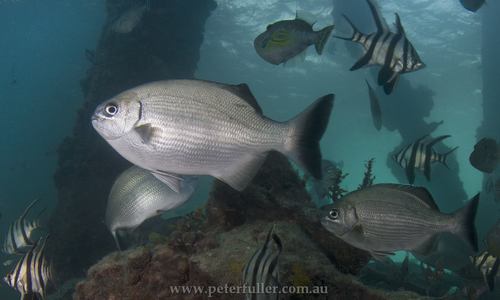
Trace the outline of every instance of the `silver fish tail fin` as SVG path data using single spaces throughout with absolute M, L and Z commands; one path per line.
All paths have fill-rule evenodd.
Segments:
M 334 25 L 330 25 L 332 26 L 328 26 L 317 32 L 317 39 L 315 43 L 315 48 L 318 54 L 321 55 L 324 48 L 334 28 Z
M 304 169 L 308 171 L 311 175 L 317 179 L 322 179 L 321 156 L 320 146 L 319 143 L 327 127 L 334 102 L 334 94 L 328 94 L 318 99 L 304 111 L 288 122 L 289 128 L 289 135 L 285 143 L 283 151 Z
M 458 146 L 454 148 L 445 153 L 441 154 L 441 158 L 440 161 L 446 168 L 450 169 L 447 163 L 447 159 L 449 155 L 459 148 Z
M 456 221 L 456 225 L 454 233 L 460 237 L 476 252 L 478 251 L 478 247 L 477 234 L 475 226 L 475 221 L 477 209 L 480 197 L 479 198 L 480 194 L 478 193 L 465 206 L 454 213 L 454 217 Z

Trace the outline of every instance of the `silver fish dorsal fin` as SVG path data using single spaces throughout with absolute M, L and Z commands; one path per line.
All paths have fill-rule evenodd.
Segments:
M 396 190 L 411 194 L 411 195 L 415 196 L 418 201 L 427 207 L 434 210 L 439 211 L 439 208 L 435 202 L 432 196 L 426 188 L 422 187 L 416 187 L 408 185 L 390 184 L 378 184 L 373 187 L 378 187 Z
M 249 88 L 247 84 L 241 83 L 242 84 L 234 85 L 219 85 L 223 88 L 242 99 L 252 107 L 260 114 L 262 114 L 262 109 L 253 95 Z

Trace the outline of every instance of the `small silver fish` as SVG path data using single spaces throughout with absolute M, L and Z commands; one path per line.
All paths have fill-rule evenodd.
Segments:
M 335 202 L 331 211 L 322 220 L 322 225 L 335 235 L 353 246 L 370 252 L 374 258 L 381 260 L 399 250 L 413 251 L 424 254 L 434 243 L 435 239 L 440 233 L 449 232 L 460 237 L 477 252 L 477 235 L 474 224 L 479 199 L 478 195 L 464 207 L 452 214 L 445 214 L 440 212 L 431 195 L 425 188 L 392 184 L 378 184 L 349 194 L 339 201 Z
M 188 200 L 196 188 L 197 181 L 197 177 L 189 177 L 182 181 L 181 189 L 179 193 L 174 192 L 166 185 L 155 177 L 150 172 L 133 165 L 132 167 L 124 171 L 115 181 L 111 189 L 108 199 L 105 217 L 105 223 L 112 234 L 118 248 L 121 249 L 118 236 L 118 230 L 132 230 L 136 228 L 146 220 L 169 210 L 176 208 Z
M 463 7 L 472 12 L 475 12 L 479 10 L 486 2 L 485 0 L 460 0 L 460 4 L 461 3 Z
M 14 222 L 10 224 L 8 231 L 3 244 L 3 252 L 7 254 L 21 254 L 25 252 L 27 248 L 33 245 L 35 243 L 31 240 L 34 231 L 40 227 L 40 222 L 37 220 L 30 221 L 26 219 L 27 215 L 32 208 L 38 201 L 40 199 L 35 199 L 30 203 L 19 218 Z
M 323 96 L 298 116 L 287 122 L 277 122 L 265 117 L 247 85 L 227 85 L 211 82 L 192 80 L 170 80 L 145 84 L 122 93 L 98 106 L 92 117 L 92 125 L 101 136 L 120 154 L 135 165 L 150 171 L 177 192 L 182 180 L 178 175 L 210 175 L 219 179 L 239 191 L 243 190 L 252 179 L 264 161 L 269 151 L 275 150 L 285 154 L 317 178 L 321 178 L 321 155 L 319 142 L 327 126 L 333 105 L 334 94 Z
M 277 288 L 280 286 L 279 279 L 279 257 L 283 249 L 283 246 L 280 238 L 274 231 L 274 225 L 268 232 L 264 245 L 255 252 L 246 265 L 243 272 L 243 282 L 245 286 L 255 289 L 254 292 L 259 292 L 259 290 L 269 287 Z M 248 293 L 245 297 L 246 300 L 265 300 L 278 299 L 278 293 L 273 293 L 267 294 L 260 290 L 260 293 Z
M 266 31 L 260 34 L 254 41 L 254 47 L 259 56 L 271 64 L 278 65 L 287 61 L 305 51 L 310 46 L 314 44 L 318 54 L 321 55 L 324 47 L 329 38 L 334 26 L 328 26 L 319 31 L 314 31 L 312 24 L 297 16 L 292 20 L 282 20 L 268 25 Z
M 5 276 L 4 280 L 9 286 L 18 291 L 22 295 L 21 299 L 28 299 L 23 297 L 39 295 L 43 299 L 45 299 L 47 285 L 52 279 L 52 266 L 46 258 L 45 255 L 45 247 L 48 237 L 40 241 L 40 240 L 34 243 L 30 250 L 19 260 L 14 269 Z

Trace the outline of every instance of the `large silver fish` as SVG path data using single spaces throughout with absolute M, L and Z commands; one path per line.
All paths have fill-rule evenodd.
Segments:
M 425 253 L 435 244 L 435 239 L 442 233 L 448 232 L 460 237 L 471 246 L 473 250 L 477 251 L 477 235 L 474 223 L 479 198 L 478 194 L 464 207 L 452 214 L 445 214 L 440 212 L 431 195 L 425 188 L 392 184 L 377 184 L 365 189 L 353 192 L 344 197 L 341 201 L 335 202 L 331 211 L 322 220 L 322 224 L 326 229 L 353 246 L 370 252 L 374 258 L 381 259 L 399 250 L 414 251 L 418 253 Z
M 329 38 L 334 26 L 328 26 L 318 31 L 313 31 L 313 24 L 304 20 L 297 16 L 294 20 L 282 20 L 274 23 L 267 26 L 266 31 L 260 34 L 254 41 L 254 48 L 261 58 L 272 64 L 278 65 L 287 61 L 305 51 L 310 46 L 314 44 L 318 54 L 321 55 L 324 47 Z
M 36 229 L 40 228 L 40 222 L 37 220 L 27 220 L 26 218 L 29 212 L 39 199 L 35 199 L 28 205 L 22 214 L 17 220 L 10 224 L 8 231 L 3 244 L 3 252 L 7 254 L 21 254 L 25 252 L 28 248 L 34 244 L 34 242 L 32 239 L 33 234 Z
M 119 249 L 121 249 L 118 236 L 118 230 L 133 230 L 148 219 L 179 206 L 188 200 L 196 188 L 197 177 L 189 177 L 183 180 L 180 192 L 176 193 L 162 182 L 153 176 L 150 172 L 136 166 L 132 166 L 121 174 L 115 181 L 109 194 L 105 216 L 105 223 L 112 234 Z
M 288 122 L 277 122 L 265 117 L 247 85 L 227 85 L 211 82 L 192 80 L 173 80 L 149 83 L 126 91 L 98 106 L 92 118 L 92 124 L 97 131 L 115 150 L 132 163 L 150 171 L 177 192 L 182 180 L 178 175 L 210 175 L 219 179 L 237 190 L 243 190 L 254 176 L 266 158 L 267 152 L 274 150 L 284 153 L 317 178 L 321 178 L 321 156 L 319 142 L 327 126 L 333 103 L 334 96 L 330 94 L 320 98 L 303 112 Z
M 45 247 L 48 236 L 41 242 L 39 241 L 35 242 L 31 249 L 20 259 L 12 271 L 5 276 L 4 281 L 11 287 L 21 293 L 21 299 L 40 299 L 45 299 L 47 285 L 52 279 L 52 269 L 51 265 L 45 256 Z

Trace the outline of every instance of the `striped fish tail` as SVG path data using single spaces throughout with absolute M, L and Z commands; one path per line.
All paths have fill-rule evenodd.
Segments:
M 351 28 L 353 32 L 351 36 L 352 37 L 347 37 L 333 36 L 336 38 L 351 41 L 356 42 L 360 42 L 366 35 L 360 31 L 358 29 L 354 24 L 346 15 L 342 14 L 342 15 L 346 21 L 347 21 Z
M 449 169 L 450 169 L 447 163 L 447 159 L 449 155 L 455 151 L 457 148 L 458 150 L 458 146 L 445 153 L 441 154 L 439 154 L 439 162 L 440 162 L 446 167 Z
M 324 28 L 318 32 L 317 33 L 317 39 L 315 43 L 315 48 L 318 54 L 321 55 L 325 45 L 329 38 L 333 29 L 334 29 L 334 25 L 332 25 Z

